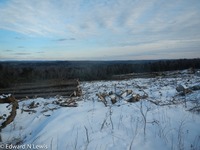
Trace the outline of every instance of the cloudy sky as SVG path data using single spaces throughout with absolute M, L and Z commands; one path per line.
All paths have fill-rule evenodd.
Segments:
M 153 59 L 200 58 L 200 0 L 0 0 L 0 60 L 124 60 Z

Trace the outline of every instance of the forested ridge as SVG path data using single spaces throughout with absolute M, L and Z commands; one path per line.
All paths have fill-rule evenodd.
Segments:
M 29 82 L 37 82 L 42 80 L 63 79 L 79 79 L 80 81 L 103 80 L 108 80 L 112 79 L 112 76 L 115 75 L 133 73 L 156 72 L 164 71 L 181 70 L 191 68 L 196 69 L 200 69 L 200 58 L 196 59 L 189 59 L 167 60 L 156 60 L 134 61 L 10 61 L 0 62 L 0 88 L 8 87 L 16 83 Z

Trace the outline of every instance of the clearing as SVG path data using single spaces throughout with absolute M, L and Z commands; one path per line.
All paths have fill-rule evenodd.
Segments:
M 177 72 L 168 72 L 166 76 L 158 76 L 154 78 L 141 78 L 116 81 L 105 81 L 81 82 L 80 86 L 82 90 L 82 96 L 69 98 L 71 97 L 56 96 L 46 99 L 42 98 L 28 99 L 24 101 L 18 101 L 19 107 L 14 121 L 2 129 L 0 140 L 5 149 L 6 144 L 11 144 L 19 147 L 23 145 L 28 149 L 32 146 L 33 150 L 37 145 L 40 149 L 59 150 L 67 149 L 78 150 L 82 149 L 95 150 L 114 150 L 133 149 L 142 150 L 146 149 L 151 150 L 159 149 L 166 150 L 170 149 L 175 150 L 181 150 L 185 149 L 198 150 L 200 149 L 200 93 L 200 77 L 195 74 L 188 73 L 188 70 Z M 12 106 L 9 104 L 0 104 L 0 124 L 4 122 L 6 118 L 9 114 Z

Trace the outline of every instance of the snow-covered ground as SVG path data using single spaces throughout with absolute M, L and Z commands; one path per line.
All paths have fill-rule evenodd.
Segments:
M 200 84 L 200 77 L 190 74 L 184 73 L 174 78 L 161 78 L 139 79 L 134 79 L 119 81 L 82 82 L 81 87 L 83 91 L 83 96 L 77 99 L 78 107 L 61 107 L 54 102 L 65 99 L 66 98 L 59 97 L 44 99 L 43 98 L 31 99 L 19 102 L 19 108 L 14 121 L 1 131 L 2 143 L 4 147 L 9 143 L 13 146 L 19 145 L 18 149 L 27 149 L 72 150 L 78 150 L 82 149 L 95 150 L 106 150 L 110 149 L 115 150 L 155 150 L 159 149 L 166 150 L 170 149 L 175 150 L 183 149 L 188 150 L 200 150 L 200 115 L 196 109 L 191 108 L 200 108 L 200 90 L 193 91 L 182 96 L 176 91 L 176 87 L 180 84 L 187 88 Z M 129 98 L 137 94 L 142 95 L 147 94 L 147 97 L 133 103 L 127 102 Z M 104 98 L 108 101 L 107 108 L 100 100 L 96 94 L 101 94 L 108 95 Z M 7 115 L 8 109 L 5 104 L 0 104 L 0 113 Z M 114 105 L 110 101 L 112 97 L 116 97 L 117 101 Z M 28 108 L 33 101 L 36 107 L 32 109 Z M 132 93 L 127 93 L 128 89 Z

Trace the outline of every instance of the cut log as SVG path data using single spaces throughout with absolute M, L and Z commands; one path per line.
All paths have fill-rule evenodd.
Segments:
M 107 102 L 104 97 L 100 94 L 96 94 L 100 100 L 104 103 L 105 107 L 107 107 Z
M 196 90 L 200 90 L 200 84 L 196 85 L 195 85 L 191 87 L 190 88 L 190 89 L 196 91 Z
M 115 104 L 117 101 L 116 96 L 114 95 L 112 95 L 110 96 L 112 104 Z
M 37 82 L 35 83 L 24 83 L 18 84 L 14 86 L 11 88 L 0 89 L 0 93 L 2 91 L 10 91 L 23 90 L 27 90 L 42 89 L 50 88 L 51 86 L 51 88 L 64 87 L 77 87 L 75 86 L 79 85 L 77 81 L 75 80 L 54 80 L 50 81 L 52 80 L 48 81 L 48 80 L 46 81 L 42 81 L 38 83 Z
M 5 97 L 1 99 L 0 98 L 0 103 L 12 103 L 16 101 L 16 99 L 11 95 L 12 96 Z
M 129 102 L 138 102 L 140 99 L 140 95 L 139 94 L 135 94 L 137 95 L 133 95 L 129 100 L 126 101 Z
M 180 85 L 179 84 L 176 88 L 177 92 L 185 92 L 185 90 L 184 86 Z

